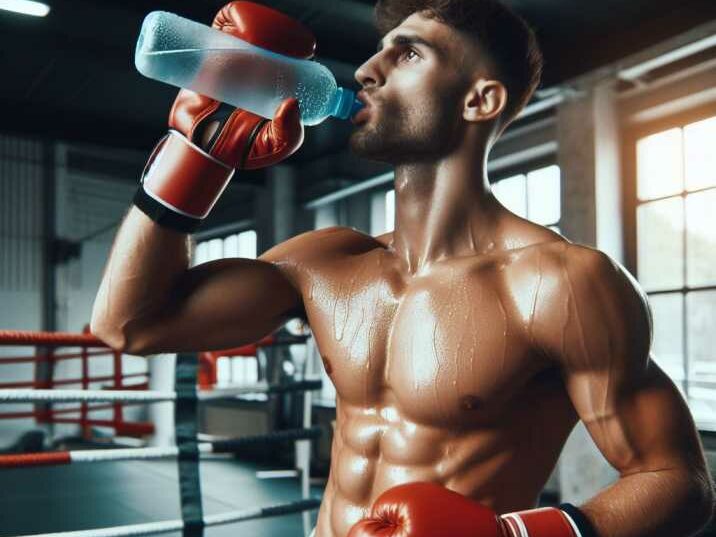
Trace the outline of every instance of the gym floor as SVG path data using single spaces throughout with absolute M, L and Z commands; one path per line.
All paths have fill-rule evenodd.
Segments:
M 0 537 L 90 529 L 177 519 L 181 518 L 176 461 L 121 461 L 109 463 L 81 464 L 53 467 L 2 470 L 2 481 L 5 485 L 0 488 Z M 208 515 L 294 501 L 300 497 L 298 479 L 258 479 L 255 471 L 272 469 L 231 459 L 203 459 L 201 463 L 202 492 L 204 515 Z M 282 517 L 249 521 L 208 528 L 205 535 L 212 537 L 247 535 L 255 537 L 303 536 L 301 515 L 289 515 Z M 311 494 L 318 497 L 322 489 L 316 488 Z M 165 534 L 180 537 L 180 532 Z

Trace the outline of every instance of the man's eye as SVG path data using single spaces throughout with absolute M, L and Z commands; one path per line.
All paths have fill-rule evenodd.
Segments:
M 411 53 L 415 55 L 416 57 L 420 57 L 419 56 L 415 50 L 411 48 L 405 50 L 402 55 L 403 58 L 408 58 L 408 57 Z

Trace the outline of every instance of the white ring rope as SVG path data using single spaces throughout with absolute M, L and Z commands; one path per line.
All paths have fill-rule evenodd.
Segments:
M 176 458 L 180 453 L 176 446 L 157 447 L 58 451 L 12 454 L 0 454 L 0 468 L 29 467 L 51 465 L 61 465 L 75 463 L 93 463 L 126 460 L 145 460 L 169 458 Z M 197 448 L 200 454 L 238 454 L 244 448 L 248 446 L 287 442 L 309 441 L 321 437 L 322 429 L 316 426 L 303 429 L 288 429 L 271 432 L 266 434 L 224 439 L 198 443 Z
M 144 402 L 148 403 L 155 402 L 175 401 L 177 397 L 176 392 L 146 391 L 139 392 L 128 390 L 63 390 L 41 389 L 2 389 L 0 393 L 0 402 L 120 402 Z
M 152 403 L 172 401 L 176 401 L 177 393 L 173 391 L 96 390 L 65 390 L 43 389 L 0 389 L 0 403 L 11 402 L 126 402 L 137 402 Z M 265 382 L 259 382 L 254 384 L 230 386 L 209 391 L 198 391 L 197 398 L 204 401 L 229 398 L 249 394 L 299 390 L 320 389 L 320 381 L 316 379 L 308 379 L 283 386 L 272 386 Z
M 174 458 L 178 456 L 180 450 L 176 447 L 151 447 L 147 448 L 132 448 L 97 450 L 91 450 L 73 451 L 69 452 L 72 463 L 87 463 L 104 462 L 128 460 L 149 460 L 169 458 Z M 198 450 L 200 454 L 213 453 L 213 446 L 210 444 L 198 444 Z
M 127 537 L 166 533 L 183 530 L 184 524 L 182 520 L 171 520 L 158 522 L 120 526 L 108 528 L 52 533 L 27 535 L 22 537 Z M 319 499 L 308 499 L 289 503 L 266 507 L 261 507 L 212 515 L 204 516 L 204 526 L 207 527 L 281 515 L 301 512 L 315 509 L 321 504 Z

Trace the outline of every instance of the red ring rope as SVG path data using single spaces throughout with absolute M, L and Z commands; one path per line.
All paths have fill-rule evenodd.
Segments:
M 0 345 L 30 345 L 59 346 L 76 346 L 109 348 L 106 344 L 91 334 L 80 334 L 56 332 L 40 332 L 22 331 L 0 330 Z
M 34 466 L 71 464 L 72 460 L 69 451 L 64 451 L 60 452 L 38 453 L 11 455 L 3 455 L 0 459 L 0 467 L 6 467 L 10 468 Z

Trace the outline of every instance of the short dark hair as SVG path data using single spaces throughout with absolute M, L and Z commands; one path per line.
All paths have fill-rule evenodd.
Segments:
M 375 23 L 382 37 L 415 12 L 424 12 L 425 16 L 433 18 L 458 30 L 473 38 L 481 50 L 485 51 L 498 73 L 492 73 L 506 86 L 509 101 L 503 114 L 503 128 L 513 121 L 528 102 L 540 83 L 543 66 L 543 57 L 534 32 L 522 18 L 499 0 L 378 0 L 374 10 Z

